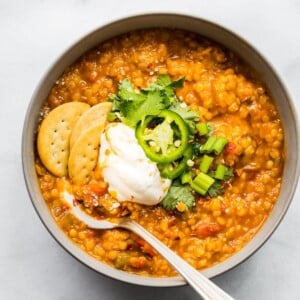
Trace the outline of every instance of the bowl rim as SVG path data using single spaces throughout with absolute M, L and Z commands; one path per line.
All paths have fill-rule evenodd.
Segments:
M 229 264 L 226 268 L 220 268 L 215 272 L 210 272 L 210 269 L 215 268 L 229 259 L 208 269 L 203 270 L 202 273 L 210 278 L 218 276 L 236 267 L 253 255 L 257 251 L 261 248 L 274 232 L 284 217 L 291 203 L 294 194 L 296 190 L 300 169 L 300 143 L 299 139 L 300 135 L 299 122 L 294 104 L 283 80 L 268 59 L 250 43 L 238 34 L 217 22 L 208 20 L 194 14 L 190 14 L 174 12 L 148 12 L 146 13 L 137 13 L 115 18 L 111 21 L 107 21 L 103 24 L 92 30 L 83 34 L 67 47 L 46 69 L 36 87 L 29 103 L 24 120 L 21 146 L 23 174 L 27 190 L 33 206 L 37 214 L 47 230 L 58 243 L 65 250 L 78 261 L 99 274 L 128 283 L 145 286 L 160 287 L 170 287 L 181 286 L 186 284 L 185 280 L 181 277 L 144 277 L 118 270 L 104 263 L 93 258 L 87 259 L 82 258 L 89 255 L 85 251 L 81 258 L 76 254 L 79 247 L 75 246 L 71 240 L 65 235 L 61 236 L 62 231 L 51 216 L 52 221 L 52 225 L 46 220 L 42 214 L 34 196 L 34 190 L 37 182 L 33 183 L 30 173 L 34 167 L 27 161 L 29 143 L 34 144 L 28 141 L 27 134 L 27 129 L 31 116 L 31 112 L 35 104 L 38 93 L 44 82 L 49 76 L 57 64 L 71 51 L 79 45 L 85 40 L 98 32 L 110 27 L 125 22 L 139 18 L 152 17 L 174 17 L 191 19 L 205 23 L 227 33 L 242 44 L 247 46 L 250 50 L 264 62 L 273 74 L 278 82 L 289 103 L 295 126 L 295 130 L 297 139 L 296 143 L 297 153 L 297 160 L 295 164 L 295 179 L 292 184 L 285 205 L 270 230 L 263 237 L 256 246 L 249 250 L 247 255 L 238 255 L 242 250 L 231 256 L 236 258 L 237 262 Z M 54 223 L 56 227 L 56 231 L 51 227 Z M 180 26 L 173 27 L 180 29 Z M 61 231 L 60 234 L 57 230 Z

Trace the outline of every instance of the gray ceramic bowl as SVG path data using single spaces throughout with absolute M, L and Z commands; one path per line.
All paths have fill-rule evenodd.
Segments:
M 77 42 L 58 58 L 42 79 L 35 92 L 29 105 L 23 129 L 22 155 L 24 175 L 30 197 L 35 208 L 41 220 L 52 235 L 70 254 L 92 269 L 100 273 L 122 281 L 147 286 L 177 286 L 185 284 L 184 280 L 180 277 L 168 278 L 147 278 L 129 274 L 111 267 L 96 260 L 81 250 L 71 242 L 57 226 L 51 216 L 40 192 L 34 167 L 34 142 L 40 107 L 56 80 L 68 66 L 88 50 L 102 42 L 123 33 L 136 29 L 154 27 L 174 27 L 191 31 L 200 34 L 218 42 L 236 53 L 253 67 L 268 87 L 275 101 L 282 119 L 285 133 L 286 155 L 286 160 L 281 191 L 279 198 L 270 217 L 255 237 L 240 251 L 222 263 L 207 269 L 203 273 L 209 277 L 214 277 L 234 267 L 243 261 L 256 251 L 269 238 L 285 215 L 295 190 L 299 173 L 299 138 L 298 125 L 295 110 L 286 89 L 273 68 L 261 54 L 240 37 L 220 26 L 199 18 L 190 16 L 173 14 L 149 14 L 134 16 L 113 22 L 94 31 Z

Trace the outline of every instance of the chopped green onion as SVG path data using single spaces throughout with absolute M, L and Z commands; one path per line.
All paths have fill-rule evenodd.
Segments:
M 218 155 L 222 152 L 224 148 L 228 141 L 227 139 L 222 137 L 218 137 L 213 146 L 213 151 Z
M 204 155 L 200 164 L 200 171 L 204 173 L 208 173 L 207 172 L 212 163 L 214 159 L 213 157 L 206 155 Z
M 181 178 L 181 183 L 183 184 L 190 183 L 192 179 L 192 174 L 191 172 L 187 172 L 182 174 L 180 180 Z
M 199 186 L 200 185 L 196 185 L 193 181 L 191 184 L 191 188 L 195 191 L 201 195 L 205 196 L 203 195 L 205 195 L 207 191 Z
M 207 175 L 203 173 L 199 173 L 196 178 L 192 181 L 191 185 L 192 189 L 202 195 L 205 195 L 210 187 L 215 181 L 214 179 Z
M 226 166 L 222 165 L 218 165 L 215 172 L 214 178 L 221 180 L 223 180 L 226 172 L 227 170 Z
M 204 122 L 196 124 L 196 127 L 198 131 L 201 136 L 206 135 L 208 134 L 209 130 L 209 129 L 206 122 Z
M 213 136 L 209 137 L 207 141 L 201 146 L 200 151 L 202 153 L 209 153 L 213 151 L 213 146 L 217 139 L 217 137 L 216 136 Z
M 226 138 L 220 137 L 212 136 L 208 138 L 208 139 L 205 143 L 205 144 L 201 146 L 200 151 L 202 153 L 208 153 L 215 152 L 215 154 L 220 155 L 228 141 Z

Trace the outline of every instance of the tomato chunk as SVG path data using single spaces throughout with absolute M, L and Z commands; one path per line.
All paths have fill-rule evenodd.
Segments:
M 197 237 L 203 238 L 213 236 L 220 232 L 222 229 L 222 227 L 217 223 L 212 222 L 210 223 L 204 223 L 198 224 L 195 230 L 195 233 Z
M 136 241 L 137 243 L 140 247 L 142 251 L 143 252 L 151 256 L 152 256 L 156 255 L 156 251 L 144 240 L 140 238 L 139 237 Z
M 231 153 L 235 150 L 236 146 L 233 142 L 228 142 L 226 146 L 225 145 L 224 154 L 227 155 Z

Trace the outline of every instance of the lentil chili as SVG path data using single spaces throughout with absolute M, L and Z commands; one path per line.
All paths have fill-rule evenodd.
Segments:
M 185 77 L 185 82 L 183 88 L 176 90 L 177 97 L 200 115 L 201 121 L 212 123 L 215 135 L 224 136 L 229 142 L 215 164 L 235 167 L 235 175 L 232 181 L 224 187 L 224 195 L 216 197 L 197 197 L 196 205 L 192 210 L 179 213 L 170 212 L 158 205 L 149 207 L 129 202 L 120 204 L 107 193 L 107 184 L 103 181 L 100 170 L 96 168 L 93 177 L 89 183 L 82 186 L 73 184 L 66 178 L 57 178 L 47 171 L 36 155 L 36 169 L 42 194 L 56 223 L 76 245 L 97 259 L 125 271 L 148 276 L 172 276 L 176 274 L 172 267 L 145 242 L 134 234 L 120 229 L 100 231 L 90 229 L 71 215 L 60 196 L 66 185 L 83 205 L 87 213 L 98 218 L 113 218 L 130 214 L 131 218 L 138 222 L 180 255 L 197 269 L 207 268 L 225 260 L 246 245 L 259 230 L 272 211 L 280 190 L 284 157 L 283 128 L 276 108 L 265 86 L 255 75 L 249 67 L 232 53 L 219 45 L 195 34 L 179 30 L 159 29 L 150 29 L 132 32 L 105 42 L 87 53 L 67 69 L 53 87 L 41 110 L 41 120 L 53 108 L 70 101 L 81 101 L 94 105 L 107 100 L 110 94 L 116 93 L 119 80 L 129 78 L 136 88 L 146 87 L 159 74 L 167 74 L 174 78 Z

